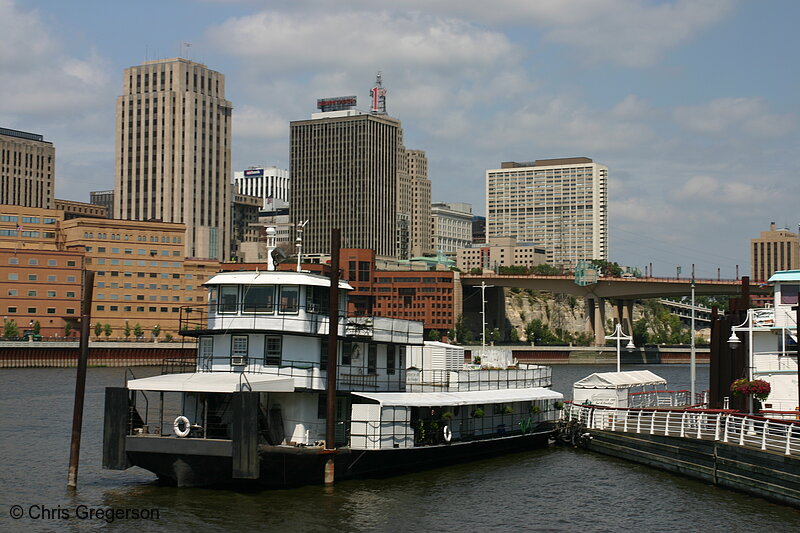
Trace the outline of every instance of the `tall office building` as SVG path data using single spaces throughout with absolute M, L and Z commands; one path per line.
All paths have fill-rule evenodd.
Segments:
M 54 196 L 55 149 L 52 143 L 44 140 L 41 135 L 0 127 L 0 204 L 52 209 Z
M 416 257 L 433 253 L 431 238 L 431 183 L 428 177 L 426 152 L 419 150 L 410 150 L 406 151 L 406 170 L 409 177 L 411 200 L 410 255 Z
M 800 269 L 799 238 L 798 234 L 790 231 L 786 228 L 776 230 L 776 225 L 772 221 L 769 231 L 760 232 L 760 237 L 751 240 L 751 276 L 754 281 L 767 281 L 776 271 Z
M 261 210 L 271 211 L 280 206 L 288 204 L 289 199 L 290 181 L 289 171 L 275 167 L 264 167 L 254 166 L 242 171 L 234 173 L 234 182 L 237 192 L 244 195 L 255 196 L 262 198 Z
M 437 202 L 432 204 L 431 211 L 431 229 L 432 247 L 438 252 L 449 254 L 455 254 L 459 249 L 471 247 L 472 243 L 472 205 L 468 203 L 457 202 L 453 203 Z
M 117 100 L 117 122 L 114 205 L 115 218 L 130 220 L 154 220 L 186 224 L 185 253 L 186 257 L 225 259 L 230 248 L 231 218 L 230 158 L 232 105 L 225 97 L 224 75 L 182 57 L 148 62 L 124 70 L 123 93 Z
M 378 257 L 408 258 L 409 254 L 410 194 L 403 142 L 403 133 L 400 121 L 387 115 L 381 109 L 365 112 L 355 109 L 356 96 L 321 99 L 317 103 L 321 112 L 312 114 L 312 119 L 292 122 L 290 126 L 290 169 L 291 175 L 290 212 L 293 225 L 309 220 L 303 231 L 303 254 L 330 254 L 331 228 L 340 228 L 342 232 L 342 248 L 374 248 Z
M 503 162 L 500 169 L 486 170 L 487 225 L 486 230 L 487 240 L 496 237 L 514 237 L 520 242 L 534 243 L 546 249 L 548 264 L 571 267 L 579 260 L 608 259 L 607 167 L 584 157 L 570 158 L 538 160 L 531 163 Z

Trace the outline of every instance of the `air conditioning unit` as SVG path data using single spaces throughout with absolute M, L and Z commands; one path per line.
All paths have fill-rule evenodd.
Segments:
M 307 305 L 307 312 L 312 313 L 319 313 L 319 305 L 314 303 L 312 303 Z
M 231 365 L 234 366 L 246 365 L 247 363 L 247 357 L 243 356 L 233 356 L 231 359 Z

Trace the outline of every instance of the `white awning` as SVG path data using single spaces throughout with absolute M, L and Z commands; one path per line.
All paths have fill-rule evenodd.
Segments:
M 203 392 L 230 393 L 249 390 L 261 392 L 294 392 L 294 380 L 290 377 L 262 374 L 223 372 L 209 372 L 207 373 L 191 373 L 169 374 L 131 380 L 126 384 L 129 390 L 163 391 L 168 392 Z
M 519 401 L 544 400 L 558 400 L 563 399 L 563 394 L 544 388 L 524 388 L 522 389 L 507 389 L 463 392 L 430 392 L 408 393 L 384 393 L 352 392 L 353 395 L 376 401 L 383 406 L 400 406 L 419 407 L 491 404 Z
M 666 380 L 648 370 L 642 370 L 638 371 L 610 372 L 592 374 L 574 383 L 574 388 L 583 389 L 605 389 L 628 388 L 647 385 L 666 384 Z

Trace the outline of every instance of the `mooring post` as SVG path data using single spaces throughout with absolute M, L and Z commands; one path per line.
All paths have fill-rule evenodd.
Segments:
M 336 395 L 338 343 L 339 309 L 339 260 L 341 240 L 341 233 L 339 229 L 332 229 L 331 236 L 331 264 L 329 302 L 329 319 L 327 373 L 326 433 L 325 446 L 326 451 L 330 452 L 325 465 L 324 482 L 327 485 L 333 484 L 335 467 L 334 462 L 335 438 L 336 412 Z
M 77 485 L 77 477 L 80 453 L 80 447 L 85 388 L 88 358 L 88 348 L 90 324 L 91 308 L 93 289 L 94 272 L 85 270 L 83 277 L 83 295 L 79 352 L 77 367 L 75 394 L 68 477 L 68 488 L 75 489 Z

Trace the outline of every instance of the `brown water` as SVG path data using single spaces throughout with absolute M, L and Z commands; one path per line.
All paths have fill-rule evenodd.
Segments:
M 0 531 L 173 531 L 177 532 L 268 531 L 525 531 L 800 531 L 800 511 L 623 461 L 570 448 L 541 449 L 434 470 L 383 479 L 341 482 L 331 489 L 315 486 L 284 490 L 246 492 L 160 487 L 149 472 L 134 468 L 124 472 L 101 470 L 103 387 L 122 384 L 122 369 L 89 369 L 78 492 L 68 496 L 66 486 L 75 369 L 13 369 L 0 371 Z M 570 383 L 592 372 L 614 370 L 610 367 L 554 366 L 554 389 L 569 394 Z M 668 379 L 673 388 L 688 388 L 688 365 L 664 365 L 646 367 Z M 82 516 L 91 509 L 103 511 L 110 508 L 121 511 L 155 510 L 157 517 L 104 520 Z M 707 366 L 698 367 L 699 391 L 707 384 Z M 21 505 L 24 517 L 16 521 L 10 517 L 13 505 Z M 137 369 L 137 377 L 155 373 L 157 369 Z

